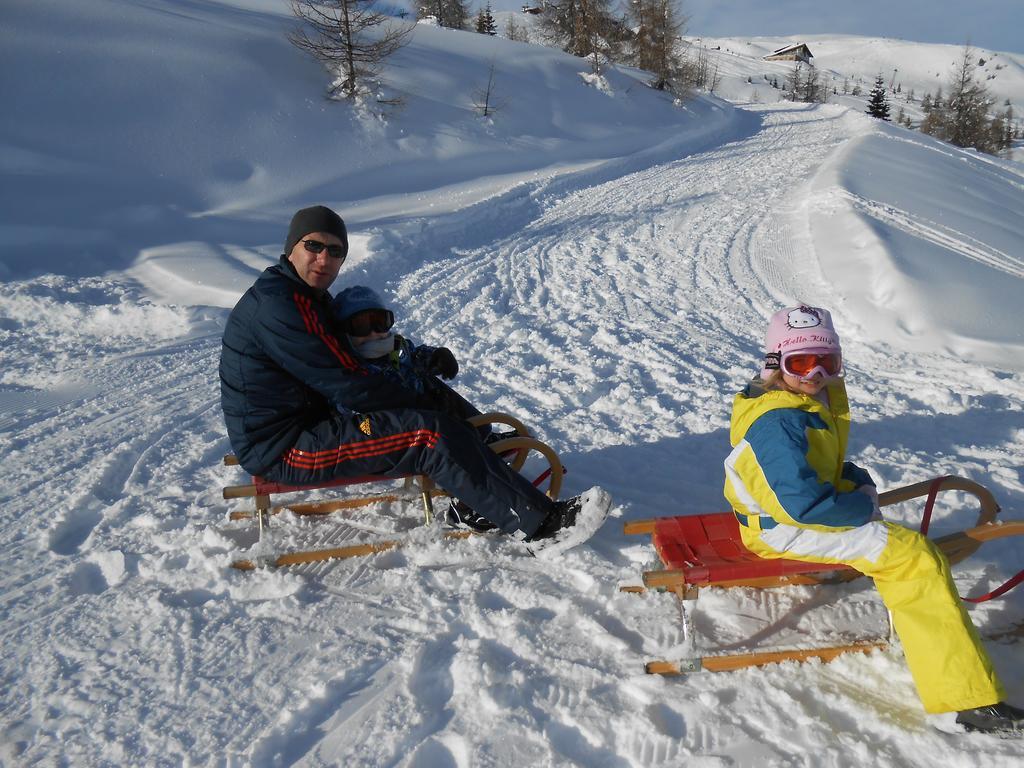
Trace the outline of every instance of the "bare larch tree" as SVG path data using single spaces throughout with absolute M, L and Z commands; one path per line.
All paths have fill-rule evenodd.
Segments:
M 652 87 L 663 90 L 679 88 L 682 62 L 676 45 L 687 21 L 679 10 L 677 0 L 631 0 L 629 4 L 629 15 L 636 29 L 632 42 L 633 59 L 636 66 L 653 73 Z
M 408 42 L 414 26 L 399 21 L 380 12 L 377 0 L 292 0 L 292 11 L 307 24 L 289 35 L 289 40 L 299 48 L 313 55 L 339 78 L 331 87 L 331 95 L 353 98 L 366 88 L 367 82 L 377 77 L 385 59 Z
M 943 99 L 941 92 L 937 93 L 920 126 L 920 130 L 960 147 L 973 147 L 983 152 L 994 154 L 1007 148 L 1006 142 L 994 140 L 998 135 L 1005 132 L 1002 116 L 989 114 L 995 102 L 987 88 L 975 79 L 975 64 L 976 54 L 969 44 L 963 48 L 962 57 L 950 77 L 948 98 Z
M 614 18 L 610 10 L 611 0 L 547 0 L 540 16 L 540 27 L 544 38 L 550 43 L 558 45 L 566 52 L 579 57 L 591 59 L 592 72 L 600 75 L 602 59 L 615 59 L 627 32 L 620 20 Z

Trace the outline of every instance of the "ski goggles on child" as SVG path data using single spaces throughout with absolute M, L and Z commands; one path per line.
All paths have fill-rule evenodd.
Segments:
M 343 328 L 346 334 L 356 337 L 368 336 L 371 332 L 383 333 L 388 331 L 394 326 L 394 315 L 392 311 L 384 309 L 367 309 L 356 313 L 343 322 Z
M 784 373 L 802 380 L 808 380 L 818 374 L 827 379 L 840 377 L 842 372 L 842 357 L 840 353 L 834 352 L 808 352 L 799 351 L 782 354 L 780 366 Z

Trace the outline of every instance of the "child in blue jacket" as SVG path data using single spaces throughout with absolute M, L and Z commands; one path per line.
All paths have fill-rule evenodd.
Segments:
M 437 377 L 450 380 L 457 375 L 460 366 L 449 348 L 415 344 L 410 340 L 394 332 L 394 314 L 375 291 L 366 286 L 356 285 L 343 290 L 332 300 L 331 308 L 340 332 L 346 335 L 352 347 L 372 372 L 382 374 L 401 386 L 418 394 L 421 399 L 433 404 L 433 409 L 465 421 L 481 413 L 476 407 Z M 480 532 L 491 530 L 496 527 L 464 504 L 455 499 L 446 513 L 447 522 L 457 527 L 467 527 Z M 488 443 L 514 436 L 516 432 L 492 433 L 490 425 L 483 425 L 477 428 L 481 439 Z
M 480 414 L 479 410 L 450 387 L 439 380 L 438 376 L 450 381 L 458 374 L 459 366 L 455 356 L 448 348 L 414 344 L 411 340 L 394 332 L 395 317 L 377 292 L 366 286 L 356 285 L 344 289 L 331 301 L 331 308 L 341 332 L 345 334 L 356 352 L 373 372 L 383 374 L 405 388 L 425 396 L 436 404 L 435 409 L 464 420 Z M 485 438 L 489 433 L 489 427 L 484 427 L 480 432 Z

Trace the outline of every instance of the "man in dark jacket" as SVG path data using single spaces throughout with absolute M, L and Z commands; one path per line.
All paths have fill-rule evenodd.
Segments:
M 490 450 L 470 425 L 433 409 L 416 392 L 367 367 L 354 352 L 345 336 L 333 331 L 327 288 L 334 282 L 349 250 L 343 219 L 323 205 L 299 210 L 293 217 L 280 263 L 267 268 L 232 310 L 225 328 L 220 366 L 221 398 L 230 442 L 244 470 L 271 480 L 295 485 L 316 484 L 338 478 L 371 475 L 391 477 L 425 474 L 504 532 L 518 534 L 534 550 L 562 550 L 590 537 L 606 516 L 611 500 L 599 487 L 567 501 L 553 502 Z

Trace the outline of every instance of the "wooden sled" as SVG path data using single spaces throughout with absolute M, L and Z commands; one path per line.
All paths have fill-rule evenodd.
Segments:
M 781 559 L 763 559 L 746 549 L 741 540 L 738 521 L 732 511 L 634 521 L 625 524 L 625 534 L 649 535 L 665 568 L 643 573 L 643 587 L 622 587 L 623 591 L 642 591 L 652 589 L 671 592 L 677 597 L 683 618 L 683 647 L 692 645 L 692 624 L 685 603 L 697 601 L 701 587 L 770 587 L 799 584 L 822 584 L 849 580 L 862 575 L 851 567 Z M 940 491 L 956 490 L 975 495 L 980 507 L 976 527 L 933 540 L 954 565 L 976 551 L 985 541 L 1024 534 L 1024 521 L 995 522 L 999 507 L 991 493 L 981 485 L 964 478 L 945 476 L 879 494 L 880 507 L 928 495 L 922 532 L 927 534 L 927 524 L 935 498 Z M 646 671 L 652 674 L 673 675 L 699 671 L 724 671 L 790 660 L 802 661 L 813 658 L 829 661 L 847 652 L 864 652 L 888 646 L 888 639 L 875 642 L 818 648 L 720 655 L 647 662 Z M 999 596 L 1024 578 L 1023 571 L 990 595 Z
M 254 498 L 254 509 L 233 511 L 228 517 L 232 520 L 255 519 L 258 531 L 258 540 L 263 543 L 272 516 L 287 510 L 298 516 L 323 516 L 384 502 L 420 502 L 423 508 L 424 524 L 430 525 L 434 519 L 433 498 L 448 496 L 447 492 L 434 486 L 427 476 L 408 476 L 403 488 L 383 493 L 320 500 L 274 504 L 274 497 L 285 494 L 376 483 L 393 484 L 397 478 L 371 475 L 339 479 L 320 484 L 294 485 L 273 482 L 253 475 L 250 483 L 223 487 L 223 499 Z M 487 424 L 500 424 L 513 428 L 515 436 L 491 443 L 490 448 L 507 460 L 514 470 L 521 471 L 531 452 L 537 452 L 547 461 L 548 467 L 534 483 L 548 482 L 547 496 L 558 499 L 565 471 L 558 455 L 552 448 L 534 437 L 522 422 L 509 414 L 492 412 L 469 419 L 468 423 L 475 427 Z M 364 556 L 401 547 L 403 542 L 400 538 L 325 549 L 299 551 L 255 559 L 240 559 L 233 562 L 232 567 L 239 570 L 253 570 L 262 565 L 277 567 Z M 468 530 L 453 530 L 443 533 L 445 539 L 464 539 L 474 534 Z M 237 466 L 238 462 L 234 455 L 224 456 L 224 465 Z

